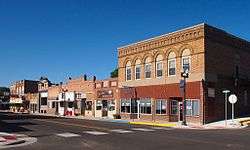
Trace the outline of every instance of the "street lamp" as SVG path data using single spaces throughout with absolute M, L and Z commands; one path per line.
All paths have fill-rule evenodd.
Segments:
M 186 125 L 184 126 L 188 125 L 186 123 L 186 80 L 189 76 L 188 69 L 186 69 L 181 72 L 181 77 L 185 78 L 184 79 L 183 94 L 183 108 L 182 106 L 183 112 L 183 118 L 182 125 Z
M 221 92 L 225 94 L 225 126 L 227 126 L 227 97 L 229 92 L 230 94 L 230 90 L 224 90 Z

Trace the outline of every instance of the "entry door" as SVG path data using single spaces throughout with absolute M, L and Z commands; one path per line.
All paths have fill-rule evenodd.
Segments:
M 179 110 L 178 108 L 179 112 L 179 121 L 183 121 L 183 103 L 182 102 L 178 102 L 179 106 Z
M 102 117 L 104 117 L 108 116 L 108 104 L 107 100 L 102 100 Z

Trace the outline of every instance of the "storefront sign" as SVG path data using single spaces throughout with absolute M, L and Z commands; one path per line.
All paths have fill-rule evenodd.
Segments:
M 104 90 L 102 91 L 97 91 L 97 97 L 100 98 L 112 98 L 113 96 L 113 90 Z
M 11 98 L 10 101 L 10 103 L 14 104 L 17 103 L 21 104 L 23 101 L 21 98 Z

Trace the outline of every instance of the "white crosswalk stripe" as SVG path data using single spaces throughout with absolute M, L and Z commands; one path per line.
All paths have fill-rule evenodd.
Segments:
M 147 132 L 154 131 L 156 130 L 144 128 L 134 128 L 131 130 L 140 131 L 146 131 Z
M 97 131 L 84 131 L 86 132 L 82 132 L 85 133 L 93 135 L 105 135 L 109 133 Z
M 56 134 L 57 136 L 69 138 L 67 137 L 79 137 L 81 135 L 78 134 L 66 132 L 67 133 L 62 133 Z
M 129 133 L 133 132 L 133 131 L 121 129 L 115 129 L 110 131 L 113 131 L 111 132 L 122 133 Z

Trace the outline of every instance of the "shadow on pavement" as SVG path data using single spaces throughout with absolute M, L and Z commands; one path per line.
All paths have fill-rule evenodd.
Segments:
M 61 119 L 59 118 L 58 118 L 50 116 L 42 116 L 26 114 L 20 114 L 5 112 L 1 112 L 0 115 L 0 132 L 6 132 L 10 133 L 15 132 L 22 132 L 33 131 L 29 129 L 28 130 L 27 126 L 32 125 L 37 125 L 34 123 L 32 123 L 28 120 L 37 119 Z M 22 127 L 25 126 L 27 127 Z

